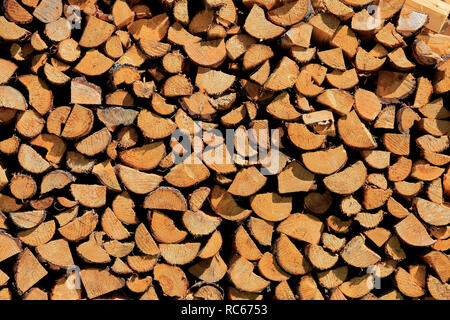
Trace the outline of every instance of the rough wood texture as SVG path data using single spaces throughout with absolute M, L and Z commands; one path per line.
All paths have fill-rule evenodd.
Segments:
M 0 299 L 50 300 L 83 299 L 134 299 L 239 300 L 436 299 L 449 300 L 450 196 L 449 117 L 450 61 L 448 16 L 450 12 L 449 0 L 166 0 L 152 1 L 132 0 L 3 0 L 0 21 L 0 195 Z M 81 7 L 81 21 L 72 21 L 71 4 Z M 80 289 L 68 286 L 79 270 Z M 382 290 L 375 290 L 379 275 Z

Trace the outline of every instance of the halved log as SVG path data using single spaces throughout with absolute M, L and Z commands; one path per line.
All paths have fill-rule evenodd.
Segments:
M 312 244 L 319 244 L 321 235 L 324 225 L 319 219 L 314 216 L 307 214 L 302 214 L 298 213 L 296 214 L 292 214 L 285 220 L 281 222 L 276 230 L 298 240 L 308 242 Z
M 236 255 L 231 259 L 230 266 L 228 270 L 228 274 L 232 283 L 239 289 L 248 292 L 253 292 L 255 293 L 260 292 L 266 288 L 271 282 L 265 280 L 261 277 L 257 275 L 253 272 L 254 267 L 252 263 L 244 258 L 240 256 Z
M 356 191 L 361 188 L 365 181 L 367 174 L 367 170 L 362 161 L 358 161 L 345 169 L 339 172 L 329 176 L 323 179 L 325 186 L 331 191 L 335 193 L 342 194 L 350 194 Z
M 255 38 L 262 40 L 270 40 L 275 38 L 281 35 L 285 30 L 285 29 L 272 23 L 265 18 L 265 13 L 262 8 L 255 4 L 246 18 L 245 22 L 243 27 L 248 34 Z M 272 18 L 277 18 L 279 10 L 273 13 Z
M 437 241 L 432 239 L 425 228 L 422 224 L 413 214 L 410 214 L 400 222 L 395 225 L 394 228 L 397 234 L 403 241 L 412 246 L 424 247 L 429 246 L 435 243 Z

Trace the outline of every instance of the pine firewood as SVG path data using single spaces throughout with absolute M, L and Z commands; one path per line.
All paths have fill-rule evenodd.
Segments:
M 277 37 L 281 35 L 285 30 L 285 29 L 272 23 L 265 18 L 265 13 L 263 9 L 255 4 L 252 8 L 250 12 L 245 21 L 244 28 L 247 33 L 253 37 L 258 39 L 265 40 L 269 40 Z M 283 18 L 278 14 L 283 14 L 283 11 L 273 11 L 270 16 L 277 21 L 283 20 L 287 22 L 294 20 L 293 24 L 301 20 L 298 16 L 290 18 Z M 298 2 L 302 5 L 305 4 L 303 0 Z M 295 14 L 300 13 L 294 9 Z
M 37 186 L 35 180 L 31 176 L 22 174 L 12 176 L 9 186 L 11 193 L 15 198 L 23 200 L 30 198 L 34 196 L 37 190 Z
M 2 230 L 0 230 L 0 249 L 1 247 L 0 261 L 3 261 L 22 252 L 22 246 L 19 240 L 13 237 Z
M 367 170 L 362 161 L 359 161 L 341 171 L 323 179 L 325 186 L 331 191 L 335 193 L 342 194 L 350 194 L 361 188 L 364 183 L 367 174 Z
M 298 46 L 303 48 L 307 48 L 310 46 L 310 42 L 313 29 L 312 25 L 305 23 L 301 22 L 294 25 L 282 36 L 281 41 L 281 45 L 284 47 L 294 47 Z
M 260 292 L 268 286 L 270 282 L 257 275 L 253 271 L 254 267 L 253 264 L 244 258 L 239 256 L 234 256 L 230 263 L 230 267 L 228 271 L 228 274 L 232 283 L 239 289 L 248 292 L 252 292 L 256 293 Z
M 12 87 L 4 85 L 0 85 L 0 107 L 5 108 L 24 111 L 28 108 L 28 106 L 27 102 L 21 93 L 16 89 Z
M 47 275 L 48 273 L 29 249 L 27 248 L 20 254 L 14 267 L 15 271 L 14 278 L 18 293 L 22 295 L 36 283 Z
M 23 204 L 21 204 L 17 203 L 16 199 L 13 197 L 6 195 L 0 193 L 0 201 L 1 199 L 0 206 L 0 211 L 5 212 L 12 212 L 20 210 L 23 206 Z
M 448 207 L 444 205 L 431 202 L 421 198 L 414 198 L 414 205 L 419 215 L 423 221 L 431 225 L 438 226 L 444 226 L 450 224 L 450 211 Z
M 428 275 L 427 282 L 427 287 L 430 293 L 434 299 L 441 300 L 449 300 L 450 296 L 450 289 L 448 285 L 448 284 L 439 281 L 438 279 L 431 275 Z
M 297 290 L 300 300 L 324 300 L 324 298 L 317 286 L 317 284 L 314 279 L 309 273 L 308 275 L 302 276 L 299 283 Z
M 245 209 L 238 204 L 231 194 L 224 189 L 217 185 L 215 185 L 210 196 L 211 206 L 215 213 L 227 220 L 236 221 L 242 220 L 246 218 L 251 214 L 251 210 Z
M 46 211 L 42 210 L 36 210 L 32 211 L 16 212 L 11 212 L 10 214 L 10 218 L 15 225 L 19 228 L 24 229 L 30 229 L 35 227 L 43 222 L 46 216 Z
M 82 282 L 87 294 L 90 299 L 93 299 L 97 297 L 119 289 L 125 286 L 125 281 L 121 278 L 116 277 L 107 270 L 103 270 L 94 268 L 84 269 L 80 272 Z
M 188 286 L 188 281 L 185 274 L 182 269 L 176 266 L 172 266 L 165 264 L 157 264 L 154 269 L 154 277 L 155 281 L 158 281 L 165 295 L 172 297 L 176 297 L 183 298 L 187 294 Z
M 6 17 L 0 16 L 0 27 L 1 25 L 0 38 L 1 38 L 8 41 L 16 41 L 24 38 L 30 35 L 30 32 L 27 30 L 18 26 L 13 22 L 8 21 L 8 20 L 4 18 Z
M 318 174 L 329 175 L 337 171 L 343 167 L 347 161 L 347 154 L 345 149 L 342 145 L 336 148 L 330 149 L 326 151 L 320 151 L 303 153 L 302 158 L 303 162 L 308 170 Z M 330 167 L 330 162 L 332 164 Z

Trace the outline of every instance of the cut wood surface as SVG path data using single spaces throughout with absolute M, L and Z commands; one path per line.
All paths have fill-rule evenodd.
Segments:
M 449 109 L 450 67 L 449 0 L 103 0 L 5 0 L 1 2 L 0 29 L 0 201 L 0 300 L 82 300 L 86 299 L 155 300 L 337 300 L 449 299 L 450 259 L 450 113 Z M 78 275 L 80 287 L 73 290 L 68 284 Z

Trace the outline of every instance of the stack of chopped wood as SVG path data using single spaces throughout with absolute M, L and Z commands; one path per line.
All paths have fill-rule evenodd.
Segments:
M 283 299 L 450 299 L 450 158 L 449 154 L 450 112 L 447 108 L 450 85 L 450 29 L 448 25 L 449 3 L 437 0 L 155 0 L 4 0 L 0 20 L 0 295 L 0 299 L 223 299 L 238 300 Z M 180 133 L 187 145 L 173 137 Z

